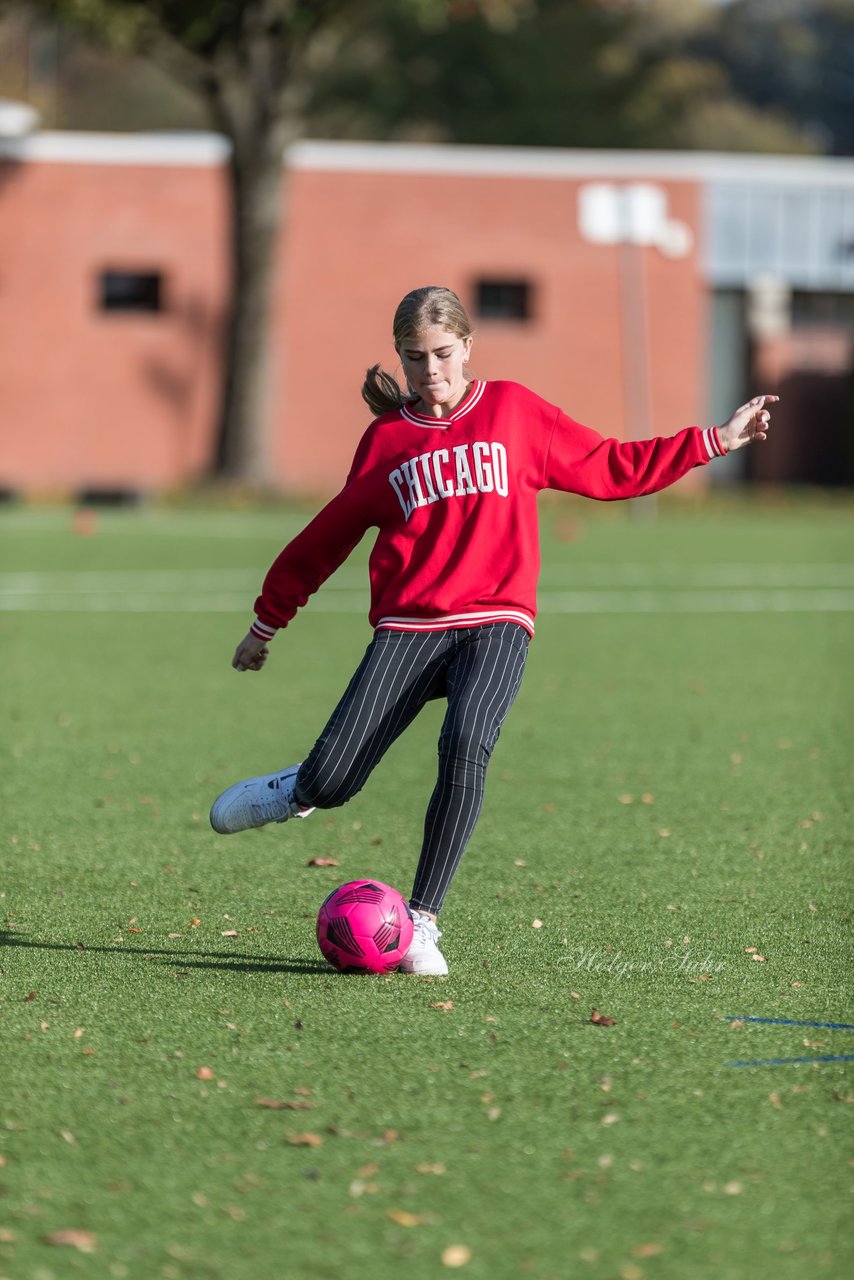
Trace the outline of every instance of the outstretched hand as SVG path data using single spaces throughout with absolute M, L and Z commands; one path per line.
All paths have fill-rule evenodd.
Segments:
M 239 673 L 247 670 L 260 671 L 269 656 L 269 649 L 265 641 L 251 631 L 239 642 L 232 661 L 232 665 Z
M 755 440 L 765 441 L 770 425 L 770 414 L 765 406 L 780 401 L 777 395 L 759 395 L 738 409 L 724 425 L 718 427 L 718 434 L 726 451 L 731 452 L 741 448 Z

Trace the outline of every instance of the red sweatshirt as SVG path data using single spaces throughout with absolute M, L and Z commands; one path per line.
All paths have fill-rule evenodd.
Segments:
M 407 406 L 374 419 L 360 442 L 345 486 L 278 556 L 265 578 L 252 630 L 259 637 L 272 638 L 348 556 L 370 526 L 379 530 L 370 559 L 371 604 L 369 618 L 374 628 L 433 630 L 515 620 L 533 634 L 539 561 L 537 493 L 551 488 L 605 500 L 634 498 L 666 488 L 691 469 L 725 453 L 716 429 L 686 428 L 671 438 L 624 442 L 602 437 L 517 383 L 477 381 L 447 419 L 424 416 Z

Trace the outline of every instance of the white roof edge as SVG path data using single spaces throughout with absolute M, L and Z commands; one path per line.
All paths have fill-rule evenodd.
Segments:
M 511 176 L 545 178 L 600 177 L 654 177 L 691 181 L 808 182 L 854 183 L 854 158 L 773 155 L 749 153 L 737 154 L 694 151 L 636 151 L 425 144 L 301 141 L 290 149 L 291 162 L 301 170 L 357 171 L 409 173 L 446 173 L 458 176 Z
M 291 165 L 299 170 L 418 174 L 446 174 L 460 177 L 599 178 L 641 178 L 707 182 L 811 184 L 854 185 L 854 158 L 700 152 L 603 150 L 308 140 L 295 143 L 286 154 Z M 227 138 L 211 132 L 97 133 L 46 131 L 19 138 L 0 138 L 0 159 L 52 163 L 120 165 L 219 166 L 230 152 Z
M 231 150 L 227 139 L 213 132 L 110 133 L 63 131 L 45 131 L 14 139 L 0 139 L 0 158 L 21 162 L 38 162 L 63 164 L 196 166 L 200 167 L 221 166 Z

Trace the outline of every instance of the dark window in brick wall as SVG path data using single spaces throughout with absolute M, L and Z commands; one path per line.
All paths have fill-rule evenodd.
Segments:
M 162 274 L 158 272 L 133 272 L 110 269 L 102 272 L 99 279 L 99 310 L 109 312 L 139 312 L 156 313 L 163 310 Z
M 477 317 L 482 319 L 515 320 L 528 321 L 531 317 L 532 290 L 529 282 L 522 280 L 494 280 L 480 279 L 476 284 L 475 310 Z

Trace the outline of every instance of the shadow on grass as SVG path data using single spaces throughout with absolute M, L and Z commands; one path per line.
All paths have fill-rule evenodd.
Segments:
M 321 973 L 330 975 L 334 972 L 328 965 L 302 957 L 275 957 L 268 959 L 231 952 L 187 952 L 176 949 L 142 948 L 122 946 L 106 946 L 34 941 L 7 930 L 0 930 L 0 947 L 19 947 L 25 949 L 131 956 L 184 969 L 194 968 L 245 972 L 315 974 Z

